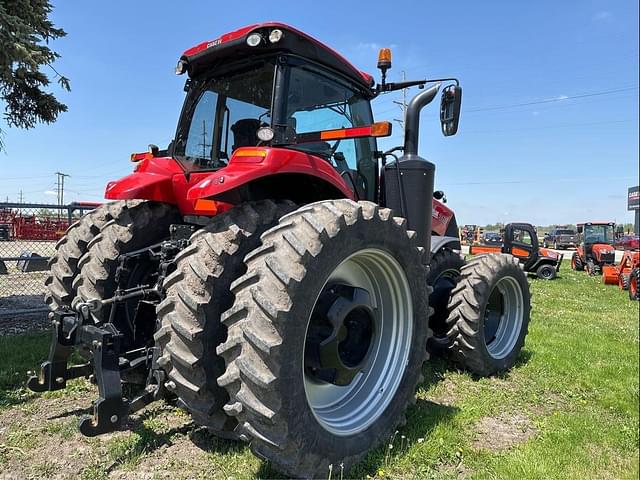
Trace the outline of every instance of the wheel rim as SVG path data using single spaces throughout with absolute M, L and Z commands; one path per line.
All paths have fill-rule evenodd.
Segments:
M 405 372 L 413 336 L 413 307 L 409 284 L 403 269 L 389 253 L 378 249 L 364 249 L 353 254 L 336 267 L 327 280 L 315 303 L 313 312 L 309 319 L 305 339 L 305 351 L 303 363 L 304 386 L 307 402 L 316 419 L 324 429 L 338 436 L 353 435 L 366 429 L 380 417 L 393 398 Z M 314 353 L 318 347 L 326 347 L 327 343 L 318 343 L 317 333 L 324 322 L 328 322 L 319 311 L 326 295 L 333 295 L 337 285 L 346 288 L 355 288 L 354 301 L 355 307 L 345 318 L 344 325 L 369 315 L 371 327 L 368 347 L 363 355 L 361 350 L 351 357 L 352 363 L 340 354 L 340 360 L 359 370 L 346 385 L 335 385 L 319 374 L 328 371 L 321 362 L 319 370 Z M 345 340 L 335 342 L 339 346 L 349 342 L 350 329 Z
M 549 279 L 553 277 L 554 270 L 550 267 L 545 267 L 547 268 L 543 268 L 541 272 L 543 278 L 545 279 Z
M 519 338 L 523 322 L 524 312 L 522 291 L 517 281 L 512 277 L 508 276 L 500 279 L 492 289 L 485 309 L 484 322 L 484 337 L 488 352 L 493 359 L 502 359 L 508 356 L 513 350 Z

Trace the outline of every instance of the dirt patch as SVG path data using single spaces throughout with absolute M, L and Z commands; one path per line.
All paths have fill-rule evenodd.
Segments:
M 491 451 L 497 451 L 507 449 L 511 447 L 525 442 L 536 434 L 536 430 L 528 417 L 522 414 L 503 414 L 497 417 L 485 417 L 479 420 L 474 428 L 475 436 L 473 447 L 477 449 L 483 449 Z
M 0 480 L 29 478 L 66 479 L 86 478 L 95 479 L 110 478 L 119 479 L 194 478 L 206 473 L 227 478 L 234 475 L 233 466 L 228 467 L 223 463 L 229 461 L 225 454 L 235 458 L 247 449 L 242 443 L 219 440 L 203 428 L 194 426 L 190 417 L 183 411 L 164 402 L 158 402 L 131 416 L 127 425 L 120 431 L 91 438 L 84 437 L 78 432 L 77 423 L 80 416 L 90 412 L 91 400 L 95 394 L 93 386 L 79 382 L 75 387 L 79 391 L 52 398 L 39 397 L 12 408 L 0 411 Z M 221 466 L 209 462 L 210 455 L 220 455 Z

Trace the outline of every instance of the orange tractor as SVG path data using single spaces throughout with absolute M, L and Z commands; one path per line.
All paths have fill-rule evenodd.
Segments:
M 572 255 L 571 266 L 573 270 L 580 271 L 586 270 L 590 275 L 594 275 L 602 273 L 605 266 L 612 266 L 615 262 L 615 250 L 613 246 L 615 238 L 615 224 L 612 222 L 586 222 L 577 225 L 578 235 L 578 242 L 577 251 Z

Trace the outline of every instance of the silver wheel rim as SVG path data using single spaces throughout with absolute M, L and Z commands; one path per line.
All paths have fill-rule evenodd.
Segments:
M 375 310 L 374 321 L 374 332 L 363 367 L 349 385 L 341 386 L 323 382 L 306 373 L 303 359 L 304 390 L 308 404 L 316 419 L 324 429 L 337 436 L 349 436 L 363 431 L 379 419 L 393 398 L 405 373 L 413 337 L 413 307 L 409 284 L 404 271 L 398 262 L 387 252 L 377 249 L 365 249 L 352 254 L 333 270 L 325 284 L 340 283 L 364 289 L 369 292 Z
M 488 352 L 493 359 L 502 359 L 506 357 L 513 351 L 521 332 L 524 314 L 523 295 L 519 284 L 513 277 L 509 276 L 500 279 L 492 289 L 485 312 L 485 340 Z M 487 338 L 487 328 L 490 319 L 499 322 L 494 334 Z

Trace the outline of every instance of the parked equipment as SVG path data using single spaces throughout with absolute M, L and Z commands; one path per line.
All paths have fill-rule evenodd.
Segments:
M 640 266 L 640 251 L 625 250 L 620 262 L 616 265 L 604 265 L 602 268 L 602 275 L 603 283 L 611 285 L 617 284 L 622 290 L 631 290 L 630 299 L 636 299 L 637 293 L 637 273 L 635 276 L 635 286 L 631 288 L 631 278 L 633 274 Z
M 614 240 L 615 224 L 612 222 L 585 222 L 577 225 L 578 233 L 578 246 L 576 252 L 573 254 L 571 264 L 573 270 L 580 271 L 586 270 L 590 275 L 601 274 L 604 266 L 615 264 L 615 250 L 613 246 Z
M 185 101 L 175 138 L 165 152 L 152 145 L 147 153 L 134 154 L 135 173 L 107 185 L 106 197 L 115 201 L 95 210 L 70 227 L 52 262 L 47 294 L 54 326 L 51 354 L 29 386 L 34 391 L 62 389 L 70 378 L 92 375 L 100 389 L 93 416 L 81 419 L 80 432 L 91 436 L 119 429 L 128 414 L 171 391 L 195 419 L 222 437 L 246 440 L 256 454 L 287 475 L 310 478 L 331 476 L 330 465 L 349 468 L 396 431 L 419 383 L 430 332 L 428 265 L 460 248 L 454 213 L 433 198 L 435 166 L 418 155 L 420 111 L 442 90 L 439 119 L 445 137 L 457 133 L 462 91 L 456 78 L 386 83 L 392 55 L 387 48 L 380 51 L 381 84 L 351 65 L 343 57 L 306 34 L 284 24 L 266 23 L 245 27 L 185 51 L 175 68 L 178 74 L 188 73 Z M 530 295 L 526 277 L 512 256 L 487 255 L 462 265 L 458 282 L 443 297 L 453 311 L 441 316 L 451 358 L 478 375 L 511 368 L 524 343 L 530 315 Z M 373 122 L 370 102 L 381 94 L 415 86 L 424 88 L 406 107 L 404 145 L 379 153 L 375 138 L 391 135 L 391 122 Z M 123 399 L 122 381 L 139 385 L 138 396 Z M 66 367 L 73 349 L 88 360 L 86 364 Z
M 469 252 L 472 255 L 497 253 L 500 252 L 510 254 L 517 258 L 521 264 L 525 272 L 530 273 L 534 273 L 539 278 L 547 280 L 554 279 L 559 271 L 564 255 L 545 248 L 539 247 L 537 234 L 534 226 L 527 223 L 511 223 L 506 225 L 503 233 L 504 239 L 502 245 L 471 245 Z
M 480 243 L 483 233 L 483 229 L 477 225 L 471 224 L 463 225 L 459 230 L 459 236 L 460 240 L 463 244 L 470 245 L 476 243 Z

